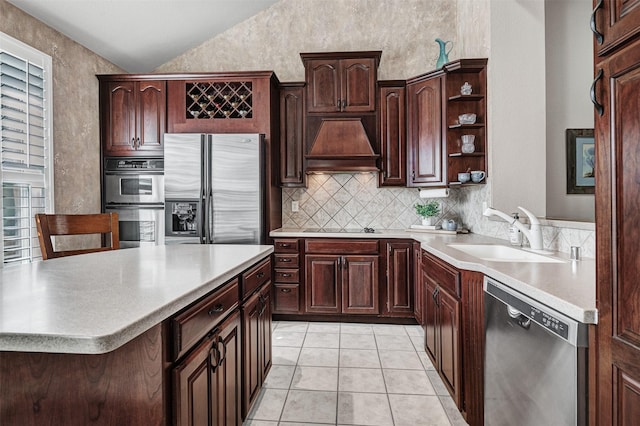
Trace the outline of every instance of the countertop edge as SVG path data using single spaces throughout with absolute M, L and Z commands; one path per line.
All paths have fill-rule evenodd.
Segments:
M 333 238 L 368 239 L 372 238 L 383 239 L 411 239 L 420 243 L 421 248 L 457 268 L 482 273 L 504 284 L 517 291 L 538 301 L 580 322 L 587 324 L 597 324 L 598 315 L 594 300 L 593 306 L 579 306 L 549 292 L 538 288 L 514 276 L 499 270 L 499 266 L 494 266 L 496 262 L 484 261 L 457 251 L 455 255 L 448 249 L 446 253 L 438 247 L 446 246 L 447 242 L 457 242 L 472 238 L 480 238 L 490 243 L 508 245 L 508 241 L 501 240 L 491 237 L 474 234 L 443 234 L 423 232 L 415 232 L 411 230 L 386 230 L 374 233 L 348 232 L 310 232 L 302 230 L 284 229 L 271 231 L 270 236 L 274 238 Z M 570 263 L 566 254 L 562 253 L 554 253 L 553 257 L 559 257 Z M 583 265 L 591 264 L 595 265 L 593 259 L 582 259 Z M 595 297 L 595 276 L 594 274 L 593 289 Z M 544 268 L 544 264 L 540 264 L 539 268 Z
M 45 334 L 5 333 L 0 335 L 0 351 L 23 352 L 38 352 L 76 354 L 103 354 L 116 350 L 167 319 L 184 308 L 217 289 L 228 281 L 259 261 L 264 259 L 273 253 L 275 247 L 264 245 L 260 252 L 231 268 L 224 273 L 198 285 L 190 291 L 120 329 L 112 333 L 92 336 L 76 335 L 53 335 Z

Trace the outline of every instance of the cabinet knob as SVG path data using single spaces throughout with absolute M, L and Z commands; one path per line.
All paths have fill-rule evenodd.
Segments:
M 291 246 L 289 243 L 281 243 L 280 246 L 284 248 L 287 248 Z
M 285 288 L 281 289 L 281 292 L 284 293 L 290 293 L 291 291 L 292 290 L 288 288 Z
M 279 258 L 279 262 L 281 262 L 286 263 L 291 262 L 291 258 Z
M 256 275 L 258 279 L 263 278 L 265 274 L 264 272 L 260 272 Z
M 289 273 L 281 273 L 281 276 L 287 278 L 287 277 L 291 277 L 293 275 Z

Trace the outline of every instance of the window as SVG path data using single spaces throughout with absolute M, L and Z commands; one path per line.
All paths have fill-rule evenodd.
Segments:
M 35 214 L 51 210 L 53 199 L 52 142 L 51 133 L 51 57 L 40 52 L 0 32 L 0 182 L 2 186 L 2 196 L 0 200 L 0 208 L 2 223 L 2 236 L 0 240 L 0 265 L 29 262 L 41 258 L 35 222 Z

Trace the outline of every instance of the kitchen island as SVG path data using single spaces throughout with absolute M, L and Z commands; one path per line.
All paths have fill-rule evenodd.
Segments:
M 0 425 L 51 424 L 168 424 L 171 416 L 170 368 L 173 355 L 168 340 L 174 338 L 167 320 L 232 282 L 235 286 L 234 305 L 221 307 L 226 312 L 239 307 L 238 276 L 272 254 L 273 246 L 233 245 L 174 245 L 139 248 L 88 254 L 5 268 L 0 273 Z M 217 304 L 208 316 L 219 310 Z

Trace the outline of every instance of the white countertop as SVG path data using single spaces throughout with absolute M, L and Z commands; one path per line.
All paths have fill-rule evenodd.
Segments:
M 109 352 L 126 343 L 218 287 L 250 266 L 273 252 L 273 246 L 245 245 L 213 245 L 182 244 L 126 249 L 61 258 L 0 269 L 0 351 L 48 352 L 93 354 Z
M 271 232 L 270 236 L 274 238 L 294 237 L 299 238 L 321 237 L 326 238 L 395 238 L 413 239 L 420 242 L 423 249 L 460 269 L 480 272 L 578 321 L 585 323 L 597 323 L 597 316 L 595 290 L 595 260 L 586 258 L 579 261 L 571 261 L 566 253 L 554 253 L 550 256 L 566 261 L 562 263 L 497 262 L 480 259 L 448 246 L 453 243 L 494 244 L 509 245 L 508 241 L 474 234 L 459 234 L 455 235 L 399 230 L 378 230 L 374 233 L 354 232 L 309 232 L 302 229 L 283 228 Z

